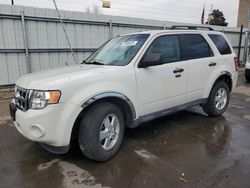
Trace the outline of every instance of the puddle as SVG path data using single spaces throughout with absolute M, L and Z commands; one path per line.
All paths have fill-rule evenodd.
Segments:
M 245 115 L 242 117 L 248 120 L 250 120 L 250 115 Z
M 245 109 L 245 107 L 233 104 L 231 104 L 228 106 L 234 108 L 239 109 Z
M 54 160 L 44 163 L 43 163 L 38 166 L 38 170 L 44 170 L 49 168 L 54 165 L 58 165 L 60 169 L 60 170 L 64 177 L 63 182 L 63 187 L 68 188 L 103 188 L 103 186 L 99 183 L 97 183 L 95 177 L 91 175 L 88 171 L 84 170 L 73 164 L 59 159 L 54 159 Z
M 135 154 L 136 153 L 140 156 L 146 159 L 155 159 L 156 157 L 156 156 L 149 152 L 143 149 L 141 150 L 135 150 Z
M 250 102 L 250 98 L 246 98 L 245 100 L 246 102 Z
M 240 87 L 236 87 L 234 90 L 234 93 L 243 94 L 249 96 L 250 96 L 250 88 L 249 87 L 241 86 Z
M 62 160 L 58 159 L 55 159 L 49 162 L 43 163 L 38 166 L 38 167 L 39 172 L 40 170 L 44 170 L 49 168 L 53 165 L 58 163 Z
M 9 126 L 14 127 L 14 125 L 9 123 L 12 121 L 10 116 L 8 115 L 4 115 L 6 116 L 0 116 L 0 125 L 3 125 L 7 124 Z

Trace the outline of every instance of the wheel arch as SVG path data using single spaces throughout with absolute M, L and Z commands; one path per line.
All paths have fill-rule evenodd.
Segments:
M 205 90 L 203 97 L 204 99 L 208 98 L 210 94 L 212 89 L 217 82 L 221 80 L 223 80 L 228 84 L 230 92 L 232 91 L 233 85 L 233 81 L 232 74 L 230 72 L 226 71 L 221 71 L 223 72 L 220 72 L 216 74 L 211 76 L 210 81 L 209 80 L 208 85 Z
M 232 90 L 233 83 L 232 74 L 230 72 L 226 71 L 225 71 L 220 74 L 220 75 L 215 81 L 213 85 L 219 81 L 223 80 L 224 81 L 228 84 L 230 93 Z
M 114 92 L 107 92 L 99 94 L 98 94 L 92 97 L 83 103 L 81 106 L 83 108 L 82 110 L 77 117 L 74 123 L 71 133 L 71 138 L 75 138 L 77 137 L 77 133 L 79 128 L 80 122 L 86 111 L 94 105 L 94 104 L 102 102 L 109 102 L 114 104 L 118 106 L 122 111 L 124 116 L 125 122 L 125 126 L 130 128 L 134 128 L 136 125 L 134 120 L 136 119 L 136 112 L 133 104 L 130 99 L 126 96 L 120 93 Z

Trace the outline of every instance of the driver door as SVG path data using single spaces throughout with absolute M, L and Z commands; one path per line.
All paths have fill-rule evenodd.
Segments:
M 185 103 L 186 97 L 187 82 L 187 78 L 186 63 L 181 61 L 181 49 L 178 36 L 176 35 L 164 35 L 156 38 L 151 44 L 145 53 L 138 67 L 145 67 L 143 68 L 136 68 L 137 84 L 138 94 L 138 98 L 141 108 L 140 115 L 144 115 L 163 110 Z M 155 57 L 154 53 L 155 54 L 160 54 L 159 61 L 151 62 L 149 67 L 147 62 L 147 67 L 141 66 L 146 61 L 147 56 Z

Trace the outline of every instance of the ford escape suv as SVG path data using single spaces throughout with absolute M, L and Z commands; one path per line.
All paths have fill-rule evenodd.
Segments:
M 24 75 L 16 82 L 14 98 L 10 105 L 10 110 L 15 126 L 22 135 L 31 140 L 39 143 L 50 152 L 59 153 L 64 153 L 68 151 L 72 140 L 77 140 L 83 154 L 89 158 L 98 161 L 104 161 L 110 159 L 118 150 L 121 144 L 125 127 L 133 128 L 144 122 L 181 110 L 200 104 L 209 116 L 219 116 L 223 114 L 228 106 L 231 91 L 235 87 L 238 75 L 237 70 L 237 59 L 232 47 L 223 33 L 214 31 L 212 29 L 184 28 L 173 27 L 169 30 L 149 31 L 136 33 L 119 36 L 107 42 L 81 64 Z

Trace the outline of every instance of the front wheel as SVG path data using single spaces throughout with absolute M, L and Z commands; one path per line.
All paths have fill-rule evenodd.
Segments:
M 89 109 L 84 116 L 80 124 L 79 134 L 78 139 L 80 148 L 84 155 L 91 159 L 98 161 L 105 161 L 109 159 L 114 155 L 115 155 L 120 147 L 123 138 L 124 128 L 124 120 L 122 112 L 117 106 L 111 103 L 105 102 L 95 104 Z
M 204 111 L 209 115 L 214 117 L 221 116 L 226 110 L 228 106 L 229 102 L 230 95 L 229 88 L 227 83 L 223 81 L 218 81 L 213 87 L 210 93 L 207 103 L 204 105 L 203 106 Z

